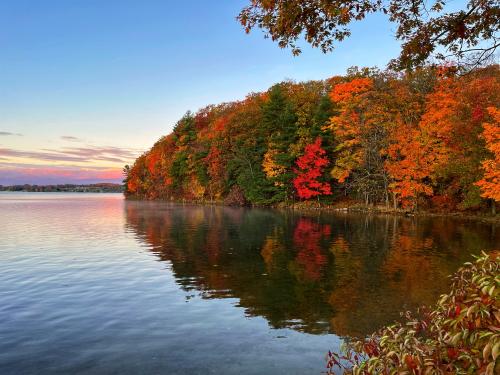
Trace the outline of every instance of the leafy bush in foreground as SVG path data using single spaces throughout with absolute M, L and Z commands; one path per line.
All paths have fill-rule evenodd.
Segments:
M 421 309 L 418 319 L 406 313 L 406 322 L 383 328 L 365 340 L 348 341 L 344 346 L 341 354 L 329 352 L 327 356 L 327 367 L 332 375 L 336 369 L 345 374 L 500 374 L 500 298 L 499 294 L 500 274 L 500 252 L 488 255 L 484 254 L 472 263 L 466 263 L 453 275 L 451 292 L 442 296 L 433 310 Z

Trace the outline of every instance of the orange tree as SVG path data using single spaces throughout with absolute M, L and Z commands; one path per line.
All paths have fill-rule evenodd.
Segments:
M 489 107 L 488 112 L 492 118 L 491 122 L 487 122 L 483 124 L 484 129 L 482 135 L 486 142 L 486 147 L 491 153 L 491 158 L 483 161 L 482 166 L 484 170 L 484 177 L 476 184 L 481 188 L 483 197 L 492 199 L 493 201 L 500 202 L 500 112 L 497 108 Z M 495 207 L 493 203 L 492 207 Z

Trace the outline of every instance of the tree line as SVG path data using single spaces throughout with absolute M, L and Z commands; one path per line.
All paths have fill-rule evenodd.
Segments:
M 436 67 L 428 66 L 404 73 L 373 68 L 350 68 L 344 76 L 336 76 L 323 81 L 296 82 L 286 81 L 275 85 L 265 92 L 249 94 L 244 100 L 208 106 L 195 113 L 188 112 L 179 120 L 170 134 L 160 138 L 150 150 L 139 157 L 132 166 L 125 166 L 125 195 L 130 198 L 199 201 L 215 201 L 241 205 L 289 205 L 299 201 L 313 200 L 325 204 L 348 201 L 415 210 L 420 208 L 444 211 L 493 209 L 500 198 L 500 69 L 498 65 L 490 65 L 461 76 L 452 66 Z

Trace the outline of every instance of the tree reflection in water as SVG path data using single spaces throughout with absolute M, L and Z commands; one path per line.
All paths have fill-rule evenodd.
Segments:
M 249 316 L 264 316 L 272 327 L 279 328 L 290 327 L 300 331 L 318 334 L 331 332 L 342 336 L 357 336 L 364 335 L 399 318 L 399 312 L 425 304 L 432 304 L 440 294 L 447 290 L 448 276 L 473 254 L 492 249 L 500 240 L 499 232 L 491 225 L 441 218 L 413 218 L 356 214 L 302 213 L 288 211 L 202 206 L 184 206 L 158 202 L 131 202 L 125 205 L 128 228 L 163 261 L 167 261 L 180 287 L 187 291 L 199 293 L 205 298 L 237 298 Z

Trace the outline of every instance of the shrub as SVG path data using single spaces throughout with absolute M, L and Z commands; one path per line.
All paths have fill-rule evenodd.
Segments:
M 224 201 L 224 204 L 231 206 L 243 206 L 247 205 L 247 201 L 246 201 L 244 193 L 241 187 L 237 185 L 233 185 L 227 196 Z
M 472 263 L 466 263 L 452 277 L 451 292 L 441 296 L 434 309 L 421 308 L 417 318 L 406 312 L 404 322 L 385 327 L 363 340 L 347 340 L 343 346 L 341 354 L 329 352 L 327 356 L 327 367 L 330 374 L 337 370 L 345 374 L 500 374 L 500 309 L 499 287 L 500 281 L 500 254 L 497 252 L 489 255 L 484 254 Z

